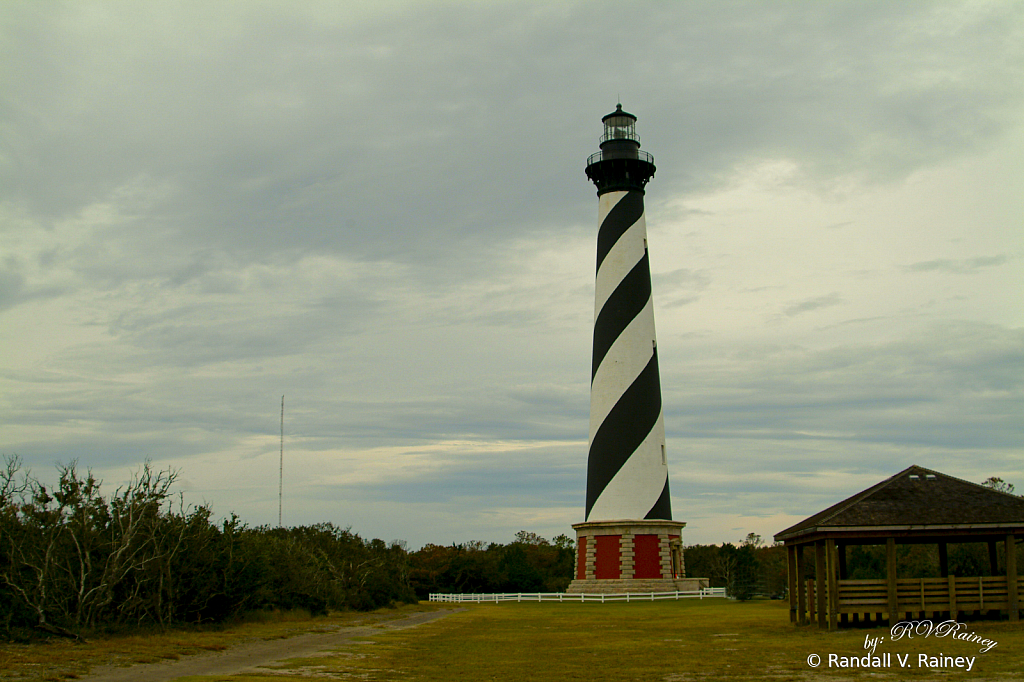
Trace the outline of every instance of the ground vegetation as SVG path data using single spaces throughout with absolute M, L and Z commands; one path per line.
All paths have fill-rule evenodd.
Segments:
M 572 580 L 574 567 L 575 541 L 566 535 L 559 535 L 550 541 L 531 532 L 519 531 L 513 542 L 507 544 L 472 542 L 444 546 L 428 544 L 410 555 L 411 583 L 419 599 L 427 599 L 430 593 L 556 592 L 564 591 Z
M 741 600 L 746 600 L 756 597 L 781 598 L 786 594 L 787 568 L 785 549 L 781 543 L 767 544 L 759 534 L 751 533 L 738 543 L 724 543 L 720 545 L 691 545 L 685 548 L 684 556 L 687 576 L 708 578 L 711 587 L 725 587 L 728 595 Z
M 723 680 L 930 680 L 963 677 L 1005 680 L 1024 680 L 1021 666 L 1024 631 L 1015 622 L 993 622 L 968 629 L 999 644 L 984 653 L 976 642 L 921 636 L 893 641 L 887 627 L 829 632 L 790 624 L 785 601 L 709 598 L 674 601 L 618 603 L 509 603 L 472 605 L 426 626 L 374 636 L 375 646 L 360 649 L 361 657 L 348 652 L 316 660 L 322 674 L 346 679 L 446 681 L 527 680 L 600 680 L 604 682 L 646 680 L 677 682 Z M 866 646 L 866 636 L 879 642 L 873 650 Z
M 143 466 L 127 484 L 105 496 L 92 472 L 81 473 L 74 462 L 58 467 L 58 481 L 50 487 L 22 470 L 18 458 L 8 457 L 0 473 L 0 636 L 17 639 L 42 632 L 76 638 L 87 632 L 188 623 L 218 622 L 248 611 L 301 609 L 315 615 L 330 610 L 370 610 L 398 602 L 416 601 L 409 579 L 408 554 L 403 544 L 363 539 L 357 534 L 329 523 L 289 528 L 249 527 L 235 516 L 214 523 L 209 506 L 188 506 L 173 491 L 176 473 Z

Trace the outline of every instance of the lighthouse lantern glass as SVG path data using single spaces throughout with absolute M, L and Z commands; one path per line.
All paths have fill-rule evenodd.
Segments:
M 615 139 L 639 141 L 635 131 L 635 119 L 628 116 L 612 116 L 604 120 L 605 128 L 604 140 L 617 140 Z

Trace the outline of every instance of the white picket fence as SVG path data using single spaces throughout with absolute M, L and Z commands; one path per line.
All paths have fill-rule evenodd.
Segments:
M 590 602 L 631 602 L 687 599 L 694 598 L 700 599 L 718 597 L 726 597 L 726 592 L 724 587 L 685 591 L 640 593 L 600 594 L 534 593 L 455 594 L 429 593 L 429 601 L 438 602 L 472 603 L 527 602 L 565 602 L 569 603 Z

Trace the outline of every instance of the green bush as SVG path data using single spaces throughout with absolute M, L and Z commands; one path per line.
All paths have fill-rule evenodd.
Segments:
M 20 637 L 28 629 L 70 636 L 98 628 L 221 621 L 244 612 L 265 609 L 301 609 L 315 615 L 329 610 L 368 609 L 417 600 L 409 580 L 409 556 L 400 542 L 389 545 L 380 540 L 366 541 L 350 531 L 328 523 L 292 528 L 248 527 L 234 515 L 218 526 L 210 521 L 211 511 L 207 506 L 187 507 L 171 491 L 177 475 L 171 471 L 154 471 L 147 463 L 128 484 L 105 498 L 91 472 L 81 477 L 74 463 L 58 467 L 59 483 L 52 489 L 20 470 L 20 460 L 9 456 L 0 474 L 0 632 L 7 638 Z

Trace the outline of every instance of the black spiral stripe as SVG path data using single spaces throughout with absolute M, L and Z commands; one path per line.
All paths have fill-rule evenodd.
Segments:
M 622 395 L 601 424 L 591 443 L 588 462 L 586 518 L 605 488 L 645 439 L 657 423 L 662 407 L 657 355 L 656 350 L 644 369 Z M 658 518 L 671 519 L 670 515 Z
M 608 253 L 622 235 L 640 219 L 644 211 L 643 192 L 634 190 L 626 193 L 607 214 L 599 227 L 597 251 L 597 265 L 596 270 L 600 271 L 601 266 Z
M 627 275 L 623 278 L 604 304 L 595 321 L 593 343 L 592 381 L 608 351 L 620 335 L 638 314 L 644 309 L 652 295 L 649 262 L 647 252 Z
M 671 520 L 672 518 L 669 483 L 667 475 L 661 495 L 649 512 L 646 514 L 645 519 L 660 519 Z
M 588 462 L 586 515 L 587 519 L 601 496 L 626 463 L 644 446 L 649 452 L 650 444 L 644 445 L 660 421 L 662 410 L 658 357 L 653 338 L 650 346 L 639 345 L 621 349 L 643 369 L 628 384 L 616 385 L 613 372 L 594 386 L 598 373 L 610 350 L 639 315 L 652 315 L 651 311 L 644 312 L 652 298 L 649 257 L 644 242 L 642 255 L 631 267 L 627 262 L 605 263 L 606 257 L 622 237 L 644 216 L 643 192 L 633 190 L 626 192 L 608 211 L 599 227 L 597 260 L 598 280 L 609 276 L 619 278 L 597 313 L 594 327 L 592 369 L 592 390 L 600 391 L 602 406 L 612 405 L 592 434 Z M 644 481 L 641 485 L 648 493 L 660 491 L 658 498 L 642 518 L 672 519 L 666 471 L 663 480 Z M 629 344 L 635 344 L 638 340 L 631 334 Z M 602 274 L 602 266 L 615 269 Z M 643 239 L 639 233 L 629 239 Z M 638 243 L 627 249 L 642 248 Z M 650 322 L 653 334 L 653 317 Z

